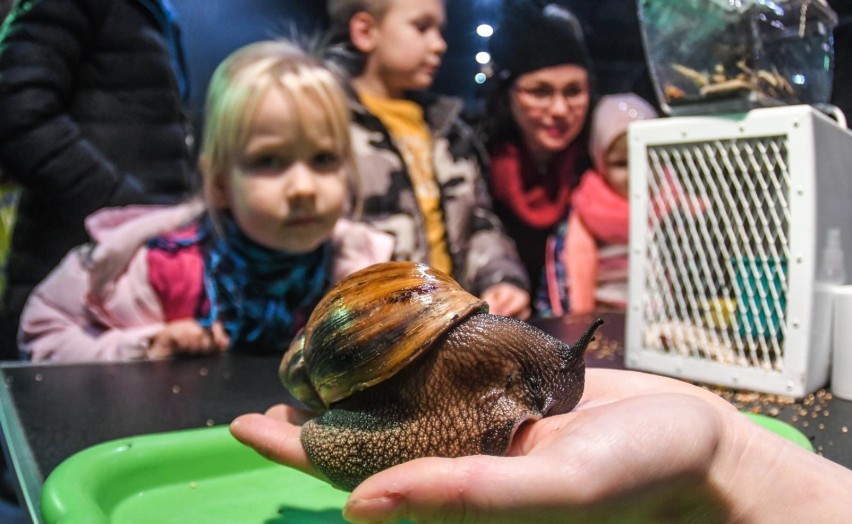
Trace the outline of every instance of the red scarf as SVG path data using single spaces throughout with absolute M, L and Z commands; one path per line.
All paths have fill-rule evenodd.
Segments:
M 532 227 L 540 229 L 552 227 L 564 216 L 570 204 L 571 185 L 578 175 L 574 172 L 577 157 L 577 147 L 572 145 L 554 159 L 546 175 L 542 176 L 538 173 L 532 157 L 513 143 L 507 142 L 491 147 L 489 152 L 491 159 L 491 190 L 494 200 L 510 209 L 520 221 Z

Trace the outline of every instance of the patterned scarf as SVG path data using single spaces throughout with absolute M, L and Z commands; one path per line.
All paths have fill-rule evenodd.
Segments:
M 491 164 L 491 188 L 494 200 L 509 208 L 519 220 L 531 227 L 542 229 L 553 227 L 566 213 L 569 207 L 571 188 L 577 179 L 578 146 L 572 145 L 555 158 L 545 175 L 539 173 L 531 156 L 512 142 L 506 142 L 490 148 Z
M 204 287 L 210 308 L 199 307 L 196 315 L 201 325 L 209 328 L 217 321 L 221 321 L 231 340 L 231 349 L 240 352 L 283 352 L 299 328 L 303 326 L 312 310 L 328 288 L 331 260 L 331 242 L 326 242 L 311 253 L 294 255 L 270 249 L 255 243 L 240 230 L 229 214 L 222 219 L 223 236 L 216 233 L 209 215 L 203 219 L 195 235 L 189 238 L 161 237 L 153 240 L 150 245 L 162 249 L 175 249 L 199 242 L 204 258 Z

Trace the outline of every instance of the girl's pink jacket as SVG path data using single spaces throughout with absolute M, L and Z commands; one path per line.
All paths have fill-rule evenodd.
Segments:
M 80 246 L 69 252 L 60 264 L 32 293 L 22 314 L 18 340 L 22 358 L 36 360 L 73 361 L 145 359 L 150 339 L 164 326 L 164 316 L 160 302 L 149 281 L 146 240 L 173 231 L 197 217 L 205 209 L 201 201 L 194 201 L 178 206 L 134 206 L 104 209 L 90 216 L 85 224 L 94 243 Z M 340 219 L 334 228 L 332 238 L 335 254 L 332 277 L 334 283 L 352 272 L 372 264 L 390 260 L 394 239 L 363 224 Z M 201 273 L 182 275 L 186 279 L 202 280 Z

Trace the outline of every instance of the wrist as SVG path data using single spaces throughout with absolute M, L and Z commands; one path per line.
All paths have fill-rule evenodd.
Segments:
M 852 492 L 852 476 L 848 470 L 793 443 L 755 424 L 739 413 L 730 413 L 717 457 L 710 474 L 711 484 L 729 506 L 731 520 L 738 522 L 846 522 L 846 511 L 841 511 L 849 492 Z

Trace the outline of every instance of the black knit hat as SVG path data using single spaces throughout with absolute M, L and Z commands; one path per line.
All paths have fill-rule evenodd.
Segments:
M 575 64 L 591 71 L 591 61 L 584 43 L 581 25 L 575 15 L 566 8 L 550 2 L 542 7 L 540 2 L 532 0 L 503 0 L 499 25 L 490 40 L 493 74 L 499 78 L 513 77 L 547 67 L 564 64 Z

